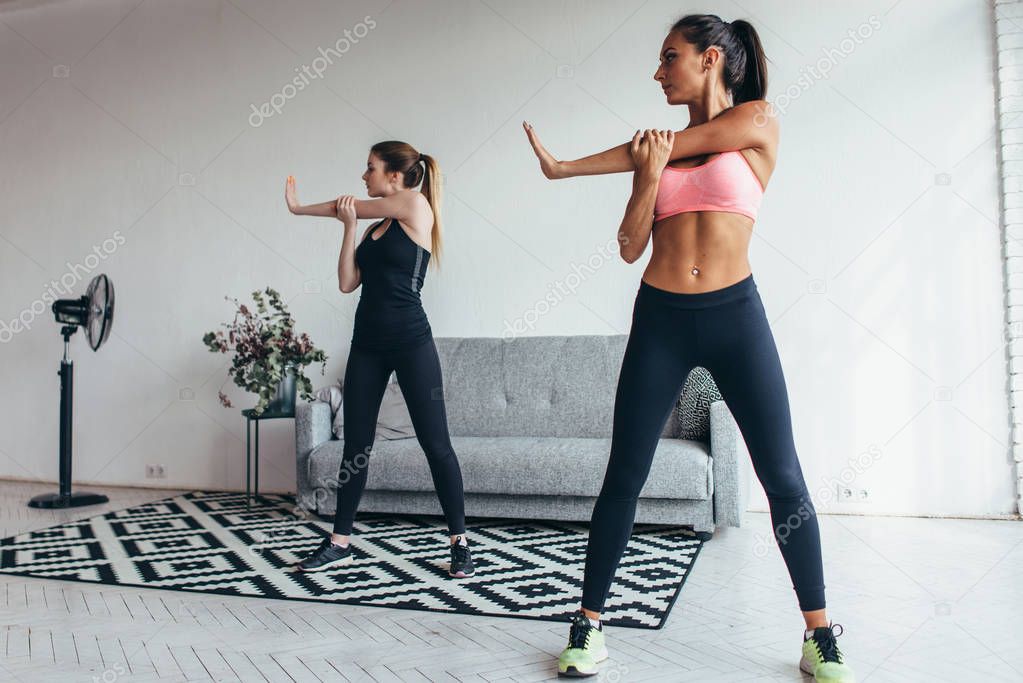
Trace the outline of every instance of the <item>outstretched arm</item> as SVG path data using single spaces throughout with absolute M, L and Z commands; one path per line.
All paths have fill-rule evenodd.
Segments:
M 382 198 L 367 200 L 352 199 L 357 218 L 374 218 L 393 217 L 399 220 L 407 221 L 414 206 L 416 191 L 401 191 Z M 298 203 L 294 177 L 289 175 L 286 184 L 286 200 L 289 210 L 294 214 L 334 218 L 338 218 L 338 199 L 314 204 L 304 205 Z
M 289 175 L 286 180 L 285 198 L 289 211 L 295 215 L 304 215 L 337 218 L 337 200 L 310 205 L 302 205 L 298 202 L 294 176 Z
M 737 105 L 725 111 L 710 121 L 676 132 L 668 161 L 694 156 L 750 148 L 763 148 L 768 146 L 776 133 L 777 120 L 772 108 L 765 100 L 756 100 Z M 630 143 L 624 143 L 601 152 L 575 160 L 561 161 L 554 158 L 541 144 L 533 128 L 528 123 L 524 123 L 528 137 L 539 159 L 545 176 L 551 179 L 632 171 L 637 169 L 630 152 Z

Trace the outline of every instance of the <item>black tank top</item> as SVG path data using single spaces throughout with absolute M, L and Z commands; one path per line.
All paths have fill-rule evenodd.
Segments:
M 352 344 L 363 348 L 381 350 L 394 350 L 411 347 L 423 343 L 433 335 L 421 300 L 420 291 L 424 283 L 430 252 L 411 239 L 396 219 L 385 218 L 374 225 L 355 250 L 355 260 L 360 272 L 362 291 L 355 315 Z M 380 238 L 374 239 L 374 232 L 381 224 L 390 221 Z

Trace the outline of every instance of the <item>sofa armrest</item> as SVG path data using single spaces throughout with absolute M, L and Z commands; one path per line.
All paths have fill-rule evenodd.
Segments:
M 298 506 L 308 510 L 315 510 L 317 503 L 313 484 L 309 479 L 309 455 L 316 446 L 333 438 L 330 404 L 320 401 L 297 401 L 296 406 L 295 428 L 296 442 L 296 497 Z
M 710 403 L 710 449 L 712 460 L 714 487 L 713 500 L 715 525 L 740 527 L 745 512 L 748 506 L 751 468 L 741 433 L 729 409 L 723 399 Z

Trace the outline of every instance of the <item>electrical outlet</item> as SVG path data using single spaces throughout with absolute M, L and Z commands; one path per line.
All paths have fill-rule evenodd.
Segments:
M 165 478 L 165 469 L 163 464 L 146 464 L 146 478 Z
M 839 502 L 859 503 L 868 502 L 870 498 L 868 489 L 857 489 L 839 484 L 836 484 L 836 495 Z

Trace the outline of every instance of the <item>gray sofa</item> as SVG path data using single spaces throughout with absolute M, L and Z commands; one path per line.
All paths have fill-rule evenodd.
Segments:
M 610 450 L 614 398 L 627 335 L 499 338 L 435 338 L 444 378 L 444 395 L 452 443 L 463 471 L 466 516 L 588 521 L 601 486 Z M 650 472 L 637 505 L 636 523 L 690 524 L 701 539 L 709 539 L 716 526 L 740 526 L 748 500 L 751 469 L 741 434 L 724 401 L 716 401 L 710 405 L 710 442 L 680 439 L 677 415 L 672 411 L 660 438 Z M 366 487 L 359 511 L 441 515 L 441 511 L 424 454 L 416 438 L 378 440 L 372 450 Z M 343 442 L 332 435 L 329 403 L 300 401 L 296 407 L 297 497 L 301 508 L 332 517 Z

